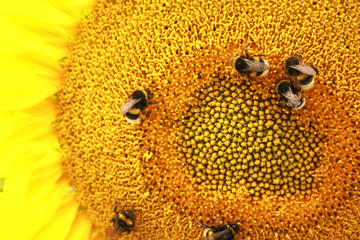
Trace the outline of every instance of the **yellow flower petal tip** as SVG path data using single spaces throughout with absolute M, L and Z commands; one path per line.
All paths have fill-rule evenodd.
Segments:
M 86 240 L 90 238 L 92 224 L 89 217 L 86 212 L 87 211 L 79 211 L 77 214 L 69 233 L 66 238 L 68 240 Z

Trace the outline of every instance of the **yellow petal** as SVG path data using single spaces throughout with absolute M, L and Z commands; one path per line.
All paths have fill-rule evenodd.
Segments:
M 74 221 L 70 231 L 67 237 L 65 238 L 68 240 L 84 240 L 89 239 L 91 229 L 92 225 L 90 220 L 89 217 L 85 211 L 79 211 Z
M 23 217 L 21 220 L 24 224 L 21 232 L 22 236 L 21 239 L 31 239 L 37 232 L 41 228 L 45 226 L 50 222 L 51 222 L 54 215 L 60 204 L 66 190 L 67 185 L 65 182 L 59 183 L 55 182 L 53 183 L 45 184 L 41 187 L 37 187 L 29 186 L 28 192 L 24 198 L 23 213 Z
M 27 153 L 21 155 L 14 163 L 11 168 L 9 172 L 5 182 L 4 191 L 0 196 L 0 209 L 1 215 L 6 217 L 0 218 L 0 226 L 4 226 L 0 232 L 0 239 L 19 239 L 19 230 L 18 232 L 19 216 L 23 216 L 22 210 L 23 202 L 34 167 L 33 162 L 37 160 L 40 157 L 31 153 Z M 12 238 L 8 237 L 12 236 Z
M 6 139 L 15 131 L 16 131 L 16 125 L 12 118 L 11 114 L 6 113 L 2 112 L 0 116 L 0 133 L 1 131 L 0 138 L 0 144 Z
M 32 175 L 31 181 L 32 185 L 30 186 L 34 187 L 37 186 L 41 187 L 47 184 L 54 184 L 59 180 L 62 175 L 62 165 L 60 159 L 60 155 L 58 151 L 54 149 L 48 152 L 37 164 L 37 166 L 35 170 Z
M 42 240 L 58 240 L 56 239 L 62 240 L 66 237 L 69 231 L 77 213 L 79 207 L 79 203 L 74 199 L 74 193 L 66 196 L 62 203 L 60 207 L 53 216 L 51 221 L 45 226 L 41 228 L 39 232 L 35 235 L 34 235 L 33 239 Z
M 1 1 L 0 4 L 1 13 L 15 13 L 23 16 L 27 16 L 40 19 L 49 23 L 53 25 L 70 26 L 75 25 L 78 21 L 78 17 L 81 16 L 81 11 L 86 7 L 88 7 L 91 2 L 82 0 L 78 1 L 71 1 L 67 0 L 59 2 L 61 1 L 47 0 L 39 0 L 35 1 L 22 1 L 20 5 L 19 2 L 11 1 Z
M 3 161 L 1 162 L 0 177 L 5 177 L 13 163 L 21 156 L 31 151 L 45 154 L 48 149 L 54 148 L 55 138 L 52 134 L 51 122 L 55 117 L 54 107 L 51 101 L 46 101 L 31 108 L 21 111 L 10 111 L 3 113 L 1 118 L 3 125 L 1 125 L 0 130 L 5 133 L 3 141 L 0 146 L 0 156 Z
M 2 86 L 0 90 L 0 111 L 4 110 L 24 108 L 34 105 L 42 100 L 58 91 L 57 81 L 60 77 L 60 72 L 59 60 L 66 56 L 67 52 L 66 45 L 69 38 L 69 32 L 74 32 L 75 23 L 79 21 L 80 12 L 78 7 L 83 7 L 89 5 L 89 1 L 81 1 L 74 3 L 68 1 L 64 3 L 52 1 L 41 0 L 21 3 L 8 1 L 1 1 L 0 6 L 0 28 L 4 34 L 0 40 L 0 71 L 2 82 Z
M 1 76 L 5 81 L 2 81 L 2 86 L 0 90 L 0 111 L 9 110 L 13 110 L 21 108 L 26 108 L 34 105 L 54 94 L 58 91 L 54 77 L 58 75 L 55 70 L 50 70 L 46 66 L 41 66 L 38 64 L 30 64 L 28 58 L 32 57 L 28 54 L 20 54 L 16 55 L 8 53 L 2 53 L 2 57 L 0 58 Z M 44 62 L 44 65 L 46 61 L 51 62 L 46 56 L 39 55 L 36 57 L 42 57 Z

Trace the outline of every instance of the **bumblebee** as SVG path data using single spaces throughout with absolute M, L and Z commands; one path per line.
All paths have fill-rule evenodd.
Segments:
M 290 80 L 283 79 L 279 79 L 276 83 L 276 91 L 278 92 L 281 101 L 285 101 L 288 107 L 292 109 L 297 110 L 301 109 L 305 104 L 306 100 L 302 94 L 301 89 L 294 86 L 293 82 Z
M 204 238 L 201 240 L 232 240 L 234 239 L 236 234 L 240 231 L 240 227 L 235 223 L 232 223 L 228 221 L 227 224 L 220 225 L 220 223 L 218 219 L 217 222 L 217 226 L 208 226 L 204 224 L 197 221 L 196 222 L 196 223 L 205 228 L 204 231 Z
M 246 45 L 245 47 L 245 56 L 243 55 L 236 54 L 236 55 L 230 58 L 230 63 L 231 67 L 243 76 L 246 75 L 248 78 L 264 76 L 268 74 L 269 70 L 269 65 L 267 61 L 261 58 L 258 57 L 261 56 L 269 56 L 264 54 L 251 56 L 249 54 Z
M 284 76 L 289 76 L 295 80 L 295 81 L 302 90 L 306 91 L 312 88 L 314 84 L 315 77 L 314 76 L 319 73 L 318 72 L 317 68 L 314 67 L 302 62 L 302 57 L 299 53 L 298 56 L 288 56 L 283 62 Z
M 124 115 L 127 121 L 134 124 L 139 124 L 140 122 L 140 110 L 145 116 L 145 108 L 150 104 L 154 104 L 158 102 L 149 102 L 148 99 L 151 99 L 152 95 L 150 91 L 151 90 L 146 89 L 144 90 L 135 90 L 132 94 L 127 97 L 129 97 L 127 101 L 124 104 L 121 109 L 121 114 Z
M 116 215 L 115 217 L 111 219 L 111 221 L 113 224 L 114 230 L 119 234 L 123 233 L 124 232 L 130 233 L 133 229 L 135 225 L 135 214 L 133 210 L 132 209 L 128 210 L 124 210 L 125 206 L 124 205 L 119 213 L 117 210 L 118 207 L 115 199 L 115 204 L 114 211 Z

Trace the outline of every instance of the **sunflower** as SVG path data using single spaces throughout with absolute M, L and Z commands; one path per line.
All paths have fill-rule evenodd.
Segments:
M 74 9 L 57 4 L 58 14 L 42 8 L 46 24 L 33 18 L 13 18 L 24 27 L 16 31 L 7 25 L 15 37 L 42 31 L 42 38 L 35 34 L 33 45 L 16 54 L 3 54 L 7 68 L 4 72 L 11 83 L 2 102 L 14 103 L 4 106 L 2 153 L 9 159 L 1 169 L 2 198 L 6 219 L 2 226 L 7 226 L 5 234 L 15 233 L 24 238 L 37 238 L 60 230 L 62 238 L 75 233 L 87 238 L 91 230 L 98 228 L 102 235 L 114 231 L 111 220 L 114 216 L 115 199 L 120 207 L 132 207 L 136 215 L 134 232 L 120 234 L 122 239 L 198 239 L 203 229 L 195 221 L 210 225 L 236 221 L 241 228 L 236 239 L 356 239 L 360 237 L 359 182 L 360 151 L 359 110 L 360 106 L 359 69 L 356 65 L 359 58 L 358 3 L 350 1 L 333 3 L 318 1 L 309 2 L 297 1 L 291 4 L 271 1 L 236 2 L 232 1 L 101 1 L 83 14 L 76 34 L 69 37 L 66 30 L 75 23 L 63 15 L 79 16 Z M 279 100 L 274 87 L 277 79 L 283 78 L 282 61 L 289 55 L 302 54 L 304 61 L 317 67 L 319 71 L 312 89 L 302 93 L 306 99 L 305 107 L 297 111 L 287 109 Z M 252 55 L 265 53 L 271 69 L 266 77 L 248 79 L 240 76 L 231 69 L 228 58 L 243 51 L 245 44 Z M 119 112 L 129 95 L 136 89 L 149 89 L 158 104 L 149 106 L 138 125 L 129 124 Z M 16 95 L 10 94 L 14 82 L 30 86 Z M 66 41 L 49 46 L 44 43 L 60 38 Z M 62 17 L 53 22 L 47 19 L 56 14 Z M 34 220 L 34 224 L 18 224 L 23 220 Z M 61 84 L 53 80 L 61 76 Z M 25 231 L 15 231 L 22 225 Z M 43 16 L 35 11 L 34 16 Z

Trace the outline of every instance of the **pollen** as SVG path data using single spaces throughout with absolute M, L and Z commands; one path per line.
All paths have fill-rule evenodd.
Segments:
M 99 0 L 95 8 L 86 12 L 76 34 L 70 38 L 69 53 L 63 60 L 62 84 L 58 94 L 58 114 L 54 124 L 63 160 L 64 171 L 78 195 L 81 208 L 89 214 L 92 221 L 104 236 L 114 230 L 110 220 L 114 217 L 115 198 L 119 207 L 133 208 L 136 217 L 134 231 L 121 234 L 120 239 L 201 239 L 203 229 L 195 221 L 210 225 L 238 221 L 241 228 L 235 239 L 360 239 L 360 152 L 359 148 L 360 132 L 359 44 L 360 40 L 358 15 L 359 5 L 356 1 L 294 1 L 290 4 L 266 0 L 260 1 L 118 1 Z M 288 110 L 284 102 L 279 102 L 275 87 L 276 80 L 283 78 L 282 59 L 300 52 L 306 62 L 319 70 L 313 89 L 303 93 L 307 104 L 300 110 Z M 245 43 L 251 55 L 262 54 L 271 67 L 267 76 L 260 78 L 246 79 L 231 69 L 229 58 L 235 54 L 243 54 Z M 137 89 L 149 89 L 153 95 L 152 101 L 159 103 L 148 106 L 138 125 L 129 124 L 119 111 L 132 92 Z

